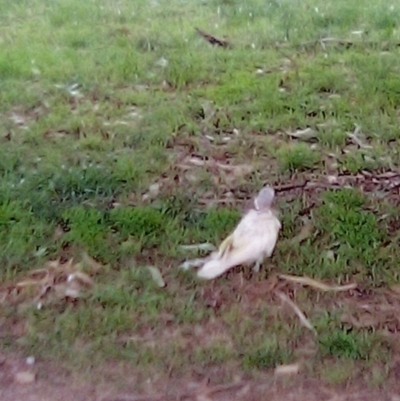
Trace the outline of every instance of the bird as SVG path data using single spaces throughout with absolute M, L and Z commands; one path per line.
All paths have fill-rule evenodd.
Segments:
M 220 276 L 232 268 L 239 265 L 253 265 L 254 272 L 258 272 L 262 263 L 266 257 L 270 257 L 275 249 L 281 227 L 281 223 L 276 212 L 272 207 L 275 195 L 274 189 L 268 185 L 260 190 L 258 194 L 253 200 L 252 204 L 234 230 L 221 244 L 217 251 L 214 251 L 206 260 L 204 264 L 196 273 L 199 278 L 210 280 Z

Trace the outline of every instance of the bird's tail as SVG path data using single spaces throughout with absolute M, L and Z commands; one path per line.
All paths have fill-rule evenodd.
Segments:
M 197 273 L 198 277 L 205 279 L 212 279 L 217 277 L 221 275 L 232 267 L 230 255 L 232 251 L 233 243 L 233 237 L 234 236 L 230 235 L 222 242 L 217 252 L 213 253 L 210 258 Z
M 230 260 L 226 258 L 221 258 L 217 257 L 210 260 L 206 263 L 203 266 L 197 273 L 198 277 L 205 279 L 213 279 L 221 275 L 232 267 L 232 264 Z

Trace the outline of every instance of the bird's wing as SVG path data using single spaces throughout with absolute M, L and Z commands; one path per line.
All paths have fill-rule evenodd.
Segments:
M 232 243 L 232 247 L 238 247 L 244 245 L 242 244 L 247 242 L 252 243 L 254 239 L 258 238 L 266 240 L 268 236 L 274 237 L 275 233 L 279 232 L 281 225 L 279 221 L 273 213 L 269 210 L 262 213 L 252 210 L 241 220 L 232 235 L 233 236 Z
M 233 234 L 231 234 L 222 242 L 218 250 L 218 254 L 221 258 L 231 251 L 233 244 L 234 238 Z
M 219 257 L 224 257 L 230 252 L 234 249 L 243 246 L 247 242 L 251 242 L 253 238 L 259 236 L 263 234 L 263 227 L 259 227 L 259 223 L 255 222 L 250 212 L 246 215 L 243 218 L 235 229 L 221 244 L 218 250 Z

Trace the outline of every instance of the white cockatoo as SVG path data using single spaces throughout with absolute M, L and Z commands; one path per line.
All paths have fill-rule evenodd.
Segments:
M 268 186 L 262 189 L 255 198 L 251 207 L 243 217 L 231 235 L 224 240 L 217 251 L 213 252 L 205 261 L 201 268 L 197 272 L 198 277 L 205 279 L 213 279 L 221 275 L 233 267 L 240 265 L 249 265 L 254 264 L 254 270 L 259 271 L 260 266 L 264 259 L 271 256 L 275 247 L 281 227 L 281 224 L 272 206 L 275 194 L 274 189 Z

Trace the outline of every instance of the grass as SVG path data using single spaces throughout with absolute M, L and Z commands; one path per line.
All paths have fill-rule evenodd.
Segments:
M 381 174 L 398 168 L 399 160 L 398 111 L 400 96 L 397 59 L 399 5 L 385 2 L 319 2 L 210 0 L 206 2 L 164 1 L 79 2 L 75 0 L 15 2 L 0 0 L 2 11 L 0 18 L 0 213 L 0 279 L 6 288 L 50 260 L 79 260 L 85 251 L 100 264 L 95 273 L 84 267 L 94 280 L 94 287 L 75 301 L 60 299 L 38 311 L 34 302 L 22 306 L 5 302 L 0 318 L 6 329 L 0 340 L 5 347 L 85 369 L 87 355 L 100 364 L 122 359 L 145 368 L 182 372 L 193 366 L 226 366 L 251 374 L 297 360 L 305 343 L 313 343 L 312 369 L 331 383 L 343 382 L 341 366 L 353 365 L 358 369 L 371 372 L 372 381 L 382 382 L 374 363 L 389 366 L 388 344 L 381 339 L 390 322 L 390 307 L 384 316 L 374 316 L 373 332 L 356 326 L 344 330 L 339 305 L 344 303 L 355 316 L 358 311 L 345 295 L 316 294 L 311 290 L 297 288 L 294 297 L 313 323 L 319 321 L 314 339 L 271 293 L 263 296 L 253 290 L 270 281 L 273 272 L 291 273 L 339 283 L 356 280 L 369 296 L 366 302 L 375 303 L 375 294 L 400 282 L 397 228 L 398 201 Z M 193 273 L 179 271 L 177 265 L 189 255 L 183 254 L 178 245 L 208 241 L 217 244 L 231 231 L 240 217 L 242 201 L 268 182 L 278 187 L 303 181 L 321 184 L 306 191 L 281 191 L 278 196 L 283 228 L 274 257 L 257 276 L 238 269 L 210 284 L 197 281 Z M 233 43 L 230 49 L 214 48 L 194 31 L 195 26 Z M 301 229 L 301 214 L 308 214 L 313 230 L 301 243 L 290 242 Z M 157 266 L 168 285 L 159 289 L 146 267 Z M 345 180 L 337 189 L 323 183 L 329 174 Z M 307 128 L 313 129 L 312 137 L 292 135 Z M 12 329 L 18 322 L 24 327 L 15 336 Z M 320 318 L 325 311 L 335 318 Z M 248 281 L 239 283 L 242 272 Z

